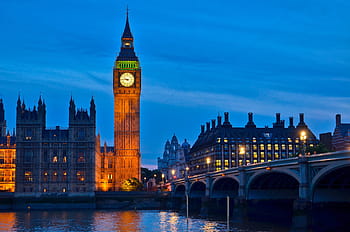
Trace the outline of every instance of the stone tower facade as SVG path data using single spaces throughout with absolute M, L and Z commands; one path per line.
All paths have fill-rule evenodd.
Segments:
M 113 71 L 114 112 L 114 133 L 115 169 L 115 189 L 119 189 L 123 181 L 130 178 L 136 178 L 140 180 L 140 104 L 141 82 L 141 69 L 139 61 L 134 51 L 133 38 L 129 24 L 128 15 L 127 15 L 125 28 L 121 40 L 121 47 L 120 52 L 116 59 Z
M 83 195 L 90 194 L 94 194 L 95 186 L 95 129 L 96 125 L 95 118 L 96 112 L 93 98 L 90 103 L 90 112 L 82 109 L 76 110 L 75 104 L 72 98 L 70 101 L 69 112 L 69 125 L 68 129 L 63 129 L 58 126 L 51 129 L 46 128 L 46 106 L 40 97 L 37 108 L 35 105 L 32 109 L 27 108 L 24 103 L 19 98 L 17 102 L 16 127 L 16 148 L 17 152 L 16 157 L 16 193 L 18 196 L 25 195 L 59 193 L 78 194 Z

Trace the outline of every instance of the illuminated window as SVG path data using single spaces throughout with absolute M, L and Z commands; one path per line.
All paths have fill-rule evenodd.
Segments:
M 235 166 L 235 160 L 232 160 L 232 166 Z
M 224 143 L 228 143 L 228 139 L 226 138 L 224 138 Z
M 299 143 L 299 138 L 296 138 L 295 141 L 295 143 Z
M 279 150 L 279 146 L 280 145 L 276 144 L 275 143 L 274 148 L 277 152 Z
M 52 177 L 52 181 L 57 181 L 57 179 L 58 173 L 56 172 L 54 172 Z
M 253 152 L 253 158 L 257 158 L 258 154 L 257 156 L 258 153 L 257 152 Z
M 263 158 L 265 157 L 265 153 L 264 152 L 260 152 L 260 157 Z
M 254 144 L 253 146 L 253 150 L 257 150 L 257 145 Z
M 257 161 L 255 158 L 253 162 L 255 163 L 253 164 L 257 163 Z
M 275 155 L 275 159 L 278 159 L 279 157 L 279 153 L 277 152 L 276 151 L 274 157 Z
M 288 138 L 288 142 L 291 143 L 292 143 L 292 139 L 290 138 Z
M 289 150 L 293 150 L 293 148 L 292 144 L 289 144 L 288 147 Z
M 314 144 L 309 144 L 310 147 L 314 147 Z
M 43 192 L 47 192 L 47 189 L 45 188 L 44 187 Z
M 216 160 L 216 166 L 219 167 L 221 166 L 221 160 Z
M 284 144 L 280 145 L 282 146 L 282 150 L 285 150 L 286 149 L 286 145 Z
M 260 150 L 264 150 L 265 149 L 264 144 L 260 144 Z
M 65 155 L 63 158 L 63 162 L 66 163 L 67 161 L 67 157 Z
M 224 164 L 226 168 L 227 167 L 229 166 L 229 160 L 224 160 Z
M 43 181 L 46 182 L 48 181 L 48 174 L 49 173 L 45 172 L 43 174 Z
M 253 143 L 256 143 L 257 141 L 255 137 L 252 138 Z
M 58 161 L 58 157 L 57 156 L 53 156 L 52 162 L 55 163 L 59 162 Z
M 217 143 L 220 143 L 221 142 L 221 138 L 217 138 Z
M 79 153 L 78 156 L 77 162 L 83 163 L 84 161 L 85 163 L 85 158 L 84 153 Z
M 32 182 L 33 181 L 32 172 L 28 171 L 25 171 L 25 176 L 24 174 L 25 178 L 25 181 L 28 182 Z
M 239 165 L 240 167 L 243 163 L 243 160 L 239 160 Z
M 270 150 L 272 149 L 272 145 L 271 144 L 267 144 L 267 149 Z
M 76 175 L 77 176 L 77 180 L 80 181 L 84 181 L 85 180 L 84 173 L 83 171 L 78 171 Z
M 62 188 L 62 192 L 66 192 L 66 188 Z
M 67 180 L 67 172 L 63 172 L 62 180 L 65 181 Z

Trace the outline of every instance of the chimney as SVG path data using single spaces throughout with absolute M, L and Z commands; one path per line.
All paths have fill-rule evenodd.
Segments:
M 217 118 L 218 123 L 218 127 L 222 126 L 221 125 L 222 118 L 223 117 L 219 116 Z
M 276 123 L 279 123 L 280 121 L 280 113 L 276 113 Z
M 254 113 L 250 112 L 248 114 L 248 122 L 245 127 L 248 128 L 256 128 L 256 126 L 253 121 L 253 114 Z
M 231 126 L 230 122 L 229 121 L 229 114 L 230 113 L 226 112 L 224 114 L 224 121 L 223 125 L 226 126 Z
M 205 126 L 203 125 L 201 125 L 201 133 L 202 135 L 205 131 Z
M 299 122 L 297 126 L 298 127 L 306 127 L 306 125 L 304 121 L 304 113 L 300 113 L 299 116 Z
M 224 123 L 229 122 L 229 114 L 230 113 L 226 112 L 224 114 Z
M 293 117 L 289 117 L 289 128 L 294 128 L 294 126 Z
M 339 126 L 341 123 L 341 114 L 336 114 L 336 126 Z
M 216 123 L 214 122 L 216 122 L 214 118 L 212 121 L 211 119 L 212 125 L 212 129 L 215 129 Z
M 210 122 L 207 122 L 206 125 L 206 131 L 209 131 L 210 129 Z

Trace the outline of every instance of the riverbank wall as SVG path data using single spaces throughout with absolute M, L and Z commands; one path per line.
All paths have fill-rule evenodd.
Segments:
M 74 193 L 76 194 L 66 193 L 30 194 L 21 194 L 2 192 L 0 195 L 0 210 L 39 210 L 62 209 L 107 209 L 128 210 L 132 210 L 165 209 L 163 210 L 171 209 L 171 204 L 170 193 L 166 192 L 162 193 L 158 192 L 104 192 L 82 193 Z

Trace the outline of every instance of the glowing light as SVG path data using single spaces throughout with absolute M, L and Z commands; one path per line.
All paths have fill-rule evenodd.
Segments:
M 209 165 L 211 161 L 209 156 L 208 158 L 207 156 L 206 161 L 206 163 Z

